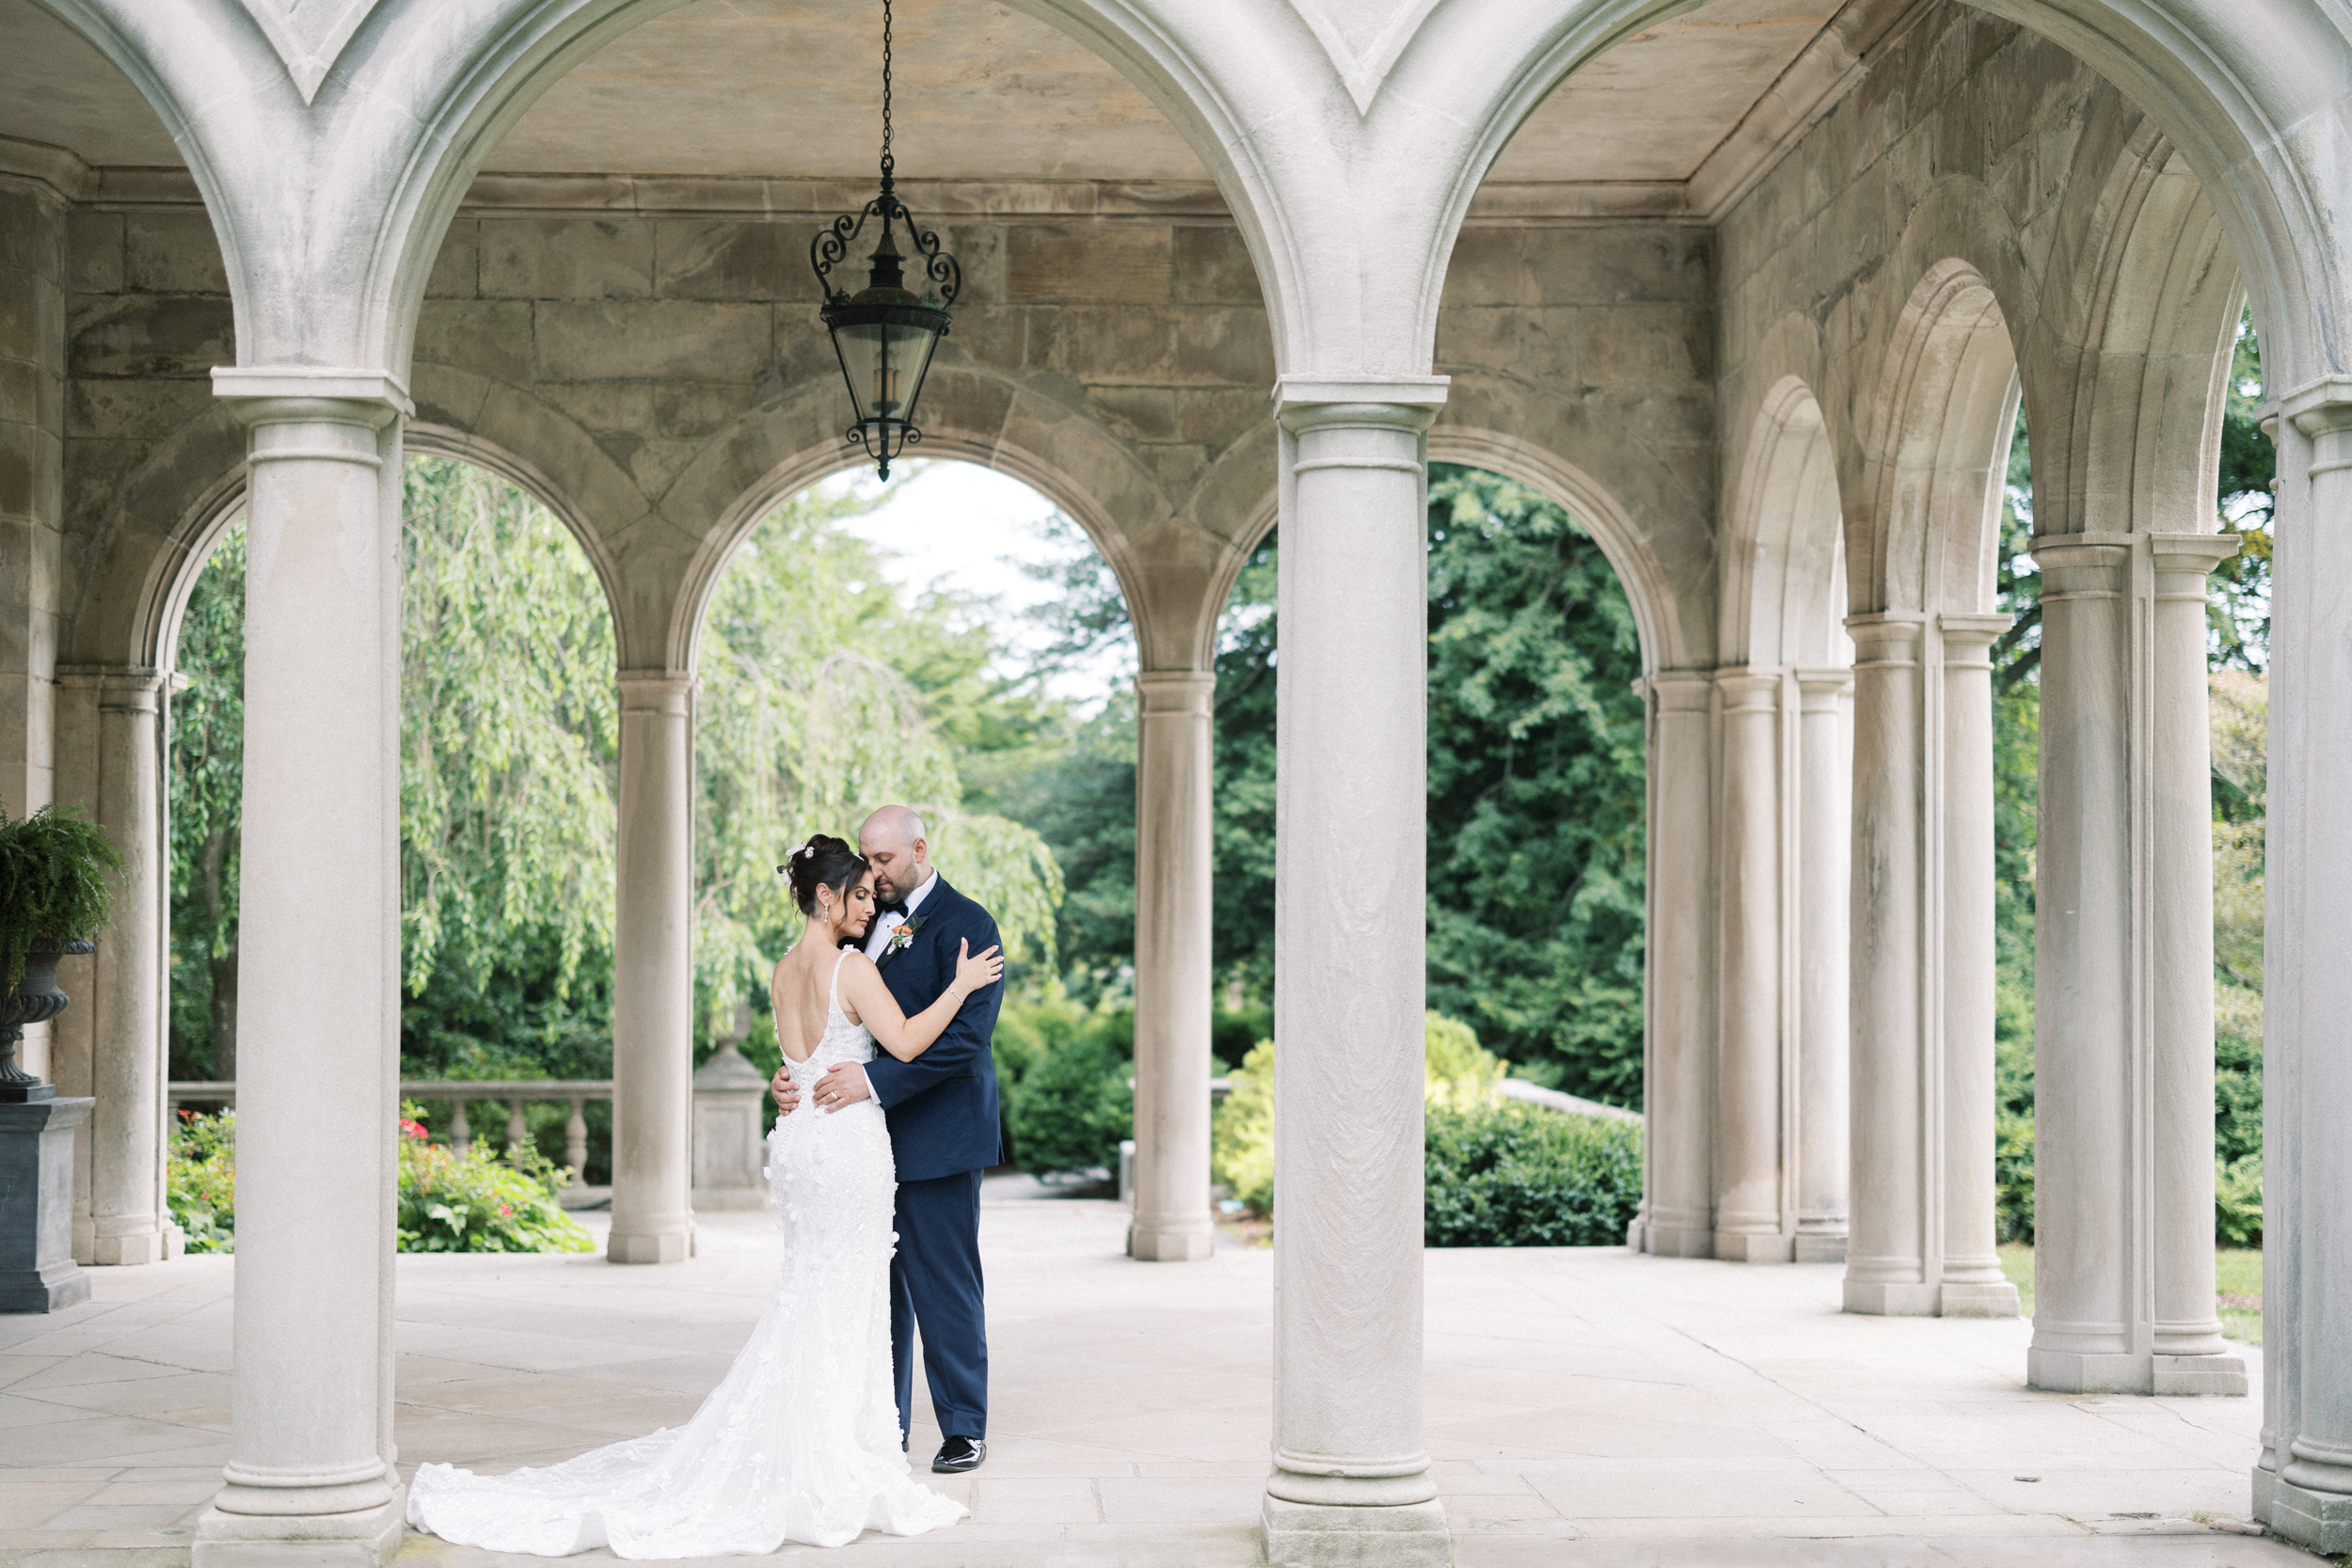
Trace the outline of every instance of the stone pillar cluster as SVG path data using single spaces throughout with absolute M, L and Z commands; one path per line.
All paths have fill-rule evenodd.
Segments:
M 2072 1392 L 2244 1393 L 2244 1365 L 2222 1341 L 2214 1299 L 2212 877 L 2204 658 L 2204 578 L 2236 547 L 2230 535 L 2082 532 L 2038 536 L 2033 552 L 2043 572 L 2042 734 L 2037 934 L 2037 1304 L 2028 1378 L 2037 1386 Z
M 1855 648 L 1851 980 L 1852 1219 L 1844 1296 L 1847 1311 L 1886 1315 L 2015 1316 L 2018 1301 L 1994 1253 L 1994 1022 L 1992 739 L 1988 645 L 2007 624 L 2006 617 L 1875 613 L 1848 620 Z

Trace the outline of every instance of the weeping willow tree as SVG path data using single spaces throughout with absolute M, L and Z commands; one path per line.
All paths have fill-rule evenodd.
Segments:
M 790 848 L 818 832 L 853 839 L 860 820 L 877 806 L 897 800 L 918 808 L 930 827 L 933 859 L 946 876 L 996 915 L 1009 957 L 1050 963 L 1061 877 L 1044 840 L 1027 827 L 996 815 L 964 812 L 955 748 L 943 731 L 955 716 L 930 711 L 953 692 L 926 692 L 905 673 L 930 664 L 942 630 L 930 618 L 909 615 L 882 576 L 876 550 L 839 526 L 872 502 L 808 494 L 779 507 L 765 519 L 730 563 L 706 616 L 698 662 L 702 685 L 696 700 L 697 845 L 696 971 L 704 1036 L 725 1027 L 739 1003 L 763 1000 L 770 965 L 799 934 L 803 922 L 776 868 Z
M 424 996 L 438 966 L 460 965 L 474 989 L 485 988 L 498 970 L 534 967 L 533 955 L 551 956 L 554 995 L 564 998 L 587 954 L 609 949 L 613 926 L 617 713 L 614 637 L 604 595 L 585 555 L 558 521 L 522 490 L 480 468 L 449 459 L 418 456 L 407 464 L 404 499 L 401 818 L 405 985 L 412 996 Z

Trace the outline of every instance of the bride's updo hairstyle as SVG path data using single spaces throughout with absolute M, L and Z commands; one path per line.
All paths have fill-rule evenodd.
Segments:
M 866 872 L 868 862 L 849 844 L 836 836 L 818 834 L 792 852 L 786 866 L 778 868 L 787 876 L 795 903 L 804 915 L 814 916 L 817 907 L 817 891 L 820 886 L 832 889 L 846 901 L 847 888 Z

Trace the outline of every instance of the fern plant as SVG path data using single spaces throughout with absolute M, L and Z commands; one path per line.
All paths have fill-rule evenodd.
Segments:
M 23 978 L 30 953 L 36 944 L 67 942 L 87 938 L 110 924 L 114 882 L 124 867 L 121 853 L 75 806 L 45 805 L 27 818 L 12 820 L 0 807 L 0 993 L 14 988 Z

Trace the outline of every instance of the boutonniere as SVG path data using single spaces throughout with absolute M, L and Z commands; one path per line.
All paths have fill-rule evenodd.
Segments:
M 904 921 L 893 929 L 884 951 L 885 956 L 896 954 L 910 945 L 923 924 L 922 917 L 914 917 Z

